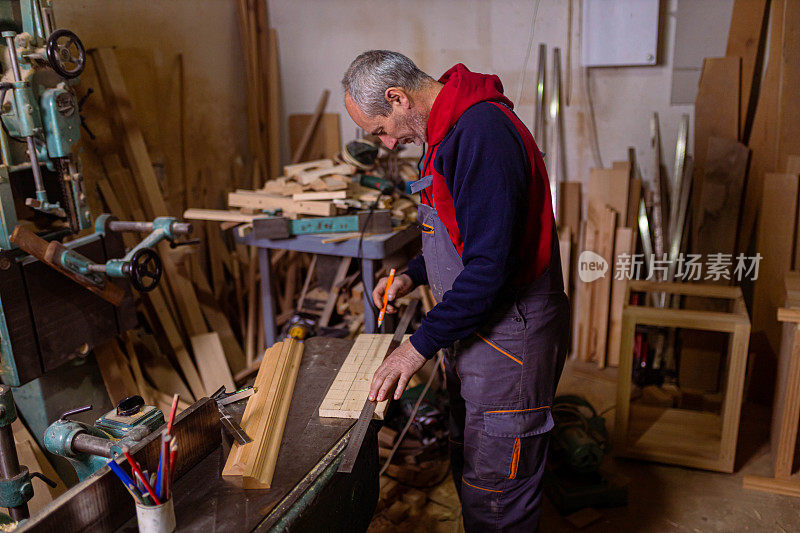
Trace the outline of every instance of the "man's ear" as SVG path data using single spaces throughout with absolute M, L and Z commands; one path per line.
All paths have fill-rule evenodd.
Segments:
M 384 95 L 387 102 L 394 107 L 396 105 L 407 109 L 411 107 L 411 100 L 404 89 L 397 87 L 391 87 L 386 90 Z

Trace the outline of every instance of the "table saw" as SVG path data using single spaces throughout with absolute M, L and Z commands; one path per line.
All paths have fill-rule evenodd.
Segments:
M 284 432 L 272 486 L 270 490 L 245 490 L 223 480 L 220 474 L 229 448 L 221 436 L 219 413 L 213 400 L 204 398 L 179 415 L 174 429 L 183 449 L 176 469 L 177 481 L 174 487 L 175 509 L 178 531 L 365 531 L 378 501 L 379 490 L 377 442 L 378 421 L 371 423 L 352 474 L 336 473 L 354 420 L 321 418 L 317 414 L 321 402 L 353 344 L 350 340 L 315 337 L 307 340 Z M 74 531 L 87 529 L 93 531 L 136 531 L 133 502 L 108 468 L 104 467 L 57 499 L 22 527 L 21 531 Z M 158 457 L 158 431 L 131 449 L 138 461 L 152 469 Z M 235 416 L 242 416 L 245 402 L 230 405 Z

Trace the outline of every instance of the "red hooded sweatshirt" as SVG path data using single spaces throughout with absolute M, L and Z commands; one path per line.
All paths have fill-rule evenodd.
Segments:
M 463 64 L 456 64 L 438 80 L 444 84 L 432 107 L 427 126 L 428 148 L 422 162 L 422 177 L 433 176 L 432 185 L 421 192 L 422 202 L 434 207 L 465 267 L 441 302 L 427 316 L 410 341 L 427 358 L 457 340 L 468 336 L 487 319 L 495 302 L 501 297 L 514 293 L 540 276 L 550 264 L 554 239 L 554 222 L 547 174 L 541 154 L 530 132 L 513 112 L 513 104 L 504 96 L 502 83 L 497 76 L 470 72 Z M 411 261 L 407 272 L 417 285 L 427 283 L 424 257 L 420 256 Z

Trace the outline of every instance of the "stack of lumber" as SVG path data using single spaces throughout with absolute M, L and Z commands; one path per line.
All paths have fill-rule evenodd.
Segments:
M 241 445 L 234 443 L 223 470 L 222 474 L 224 478 L 241 484 L 244 489 L 264 489 L 270 487 L 299 368 L 303 350 L 303 343 L 291 339 L 277 343 L 267 350 L 262 359 L 254 385 L 255 393 L 248 399 L 241 425 L 244 431 L 254 439 L 251 443 Z
M 282 216 L 293 219 L 312 216 L 328 217 L 343 214 L 353 209 L 368 209 L 372 208 L 391 209 L 394 217 L 402 221 L 413 221 L 416 216 L 416 204 L 412 200 L 397 193 L 386 195 L 375 189 L 360 186 L 355 166 L 328 159 L 323 159 L 283 166 L 284 175 L 268 180 L 258 189 L 238 189 L 228 194 L 228 210 L 193 208 L 184 212 L 184 218 L 192 220 L 249 223 L 256 217 L 279 212 Z
M 77 87 L 78 97 L 85 100 L 81 111 L 91 135 L 82 136 L 80 157 L 87 198 L 94 218 L 105 211 L 122 220 L 148 221 L 158 216 L 180 216 L 188 206 L 200 203 L 214 207 L 224 206 L 226 192 L 237 187 L 260 186 L 273 169 L 280 169 L 279 150 L 277 43 L 275 32 L 267 27 L 265 2 L 239 2 L 248 81 L 248 117 L 256 117 L 249 132 L 252 153 L 247 158 L 237 155 L 213 169 L 186 159 L 183 56 L 164 57 L 153 49 L 98 48 L 87 54 L 87 66 Z M 94 350 L 110 397 L 115 402 L 133 393 L 140 393 L 150 403 L 163 406 L 177 391 L 187 403 L 204 397 L 223 385 L 233 387 L 237 373 L 243 373 L 265 347 L 263 327 L 260 315 L 257 259 L 244 247 L 236 245 L 217 223 L 195 223 L 193 235 L 201 244 L 171 249 L 165 242 L 157 250 L 164 263 L 164 276 L 156 291 L 133 295 L 142 327 Z M 300 281 L 311 259 L 292 254 L 290 264 L 272 267 L 278 286 L 289 285 L 288 277 Z M 124 234 L 125 247 L 135 246 L 143 235 Z
M 771 401 L 777 357 L 781 342 L 781 328 L 776 316 L 783 295 L 780 281 L 787 271 L 798 268 L 797 206 L 799 177 L 800 107 L 795 88 L 800 80 L 800 4 L 791 0 L 735 0 L 725 57 L 705 59 L 695 107 L 694 150 L 696 156 L 692 240 L 692 252 L 746 254 L 753 249 L 762 256 L 752 296 L 752 350 L 755 354 L 750 377 L 750 398 L 767 404 Z
M 614 162 L 611 169 L 591 169 L 588 190 L 588 211 L 586 220 L 580 221 L 578 208 L 566 208 L 562 213 L 572 211 L 572 216 L 562 216 L 562 221 L 571 219 L 570 225 L 581 225 L 579 251 L 596 253 L 607 263 L 608 269 L 604 276 L 594 281 L 583 282 L 577 274 L 573 280 L 575 284 L 574 340 L 573 353 L 581 360 L 595 362 L 601 367 L 618 365 L 621 324 L 622 299 L 625 287 L 625 279 L 617 279 L 614 271 L 618 256 L 625 254 L 633 255 L 636 251 L 636 237 L 638 233 L 635 227 L 642 187 L 641 179 L 633 177 L 633 163 L 629 161 Z M 562 194 L 563 205 L 567 205 L 570 195 Z M 579 190 L 573 197 L 580 203 Z

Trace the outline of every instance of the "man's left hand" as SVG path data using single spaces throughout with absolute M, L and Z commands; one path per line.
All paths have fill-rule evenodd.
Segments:
M 393 385 L 397 383 L 394 395 L 395 400 L 400 398 L 412 376 L 426 363 L 427 359 L 416 350 L 409 340 L 405 340 L 400 346 L 387 356 L 375 373 L 372 382 L 368 400 L 381 402 L 387 398 Z

